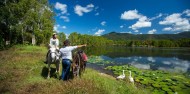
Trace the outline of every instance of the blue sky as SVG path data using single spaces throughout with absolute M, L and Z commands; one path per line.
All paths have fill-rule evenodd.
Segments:
M 49 0 L 49 2 L 53 7 L 53 11 L 57 14 L 54 16 L 55 20 L 54 30 L 58 32 L 63 32 L 68 35 L 73 32 L 77 32 L 81 34 L 85 34 L 94 35 L 100 36 L 100 35 L 115 31 L 116 32 L 124 33 L 141 34 L 175 34 L 184 31 L 190 31 L 190 0 Z

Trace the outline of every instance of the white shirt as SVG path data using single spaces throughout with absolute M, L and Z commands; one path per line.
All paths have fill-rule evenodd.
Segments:
M 60 50 L 62 58 L 63 59 L 68 59 L 72 60 L 72 52 L 70 52 L 78 47 L 76 46 L 68 46 L 66 47 L 60 49 Z
M 51 38 L 50 41 L 50 45 L 49 43 L 50 47 L 58 47 L 59 45 L 59 41 L 56 37 L 56 39 Z

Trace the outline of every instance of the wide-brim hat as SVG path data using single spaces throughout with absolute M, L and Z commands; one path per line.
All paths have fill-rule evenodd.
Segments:
M 53 35 L 58 35 L 55 33 L 53 33 Z

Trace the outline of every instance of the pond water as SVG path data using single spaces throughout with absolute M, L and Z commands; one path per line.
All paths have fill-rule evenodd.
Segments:
M 133 66 L 137 68 L 143 69 L 162 70 L 166 70 L 171 72 L 190 73 L 190 48 L 151 48 L 133 47 L 114 46 L 104 47 L 87 47 L 83 49 L 87 54 L 89 56 L 97 56 L 102 60 L 111 62 L 112 63 L 107 63 L 103 62 L 93 63 L 97 66 L 95 67 L 103 68 L 110 65 L 124 65 L 128 64 Z M 93 62 L 88 62 L 91 63 Z

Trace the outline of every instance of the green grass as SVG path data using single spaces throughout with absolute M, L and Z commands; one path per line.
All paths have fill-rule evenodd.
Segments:
M 0 51 L 0 94 L 29 94 L 27 93 L 34 94 L 87 94 L 140 94 L 144 94 L 148 93 L 145 89 L 141 88 L 138 88 L 125 81 L 118 81 L 114 78 L 111 76 L 100 73 L 98 71 L 87 68 L 85 72 L 81 77 L 81 78 L 70 79 L 69 81 L 65 81 L 59 80 L 53 76 L 49 79 L 46 79 L 47 73 L 47 65 L 43 63 L 47 50 L 48 49 L 44 47 L 32 46 L 26 46 L 18 45 L 13 47 L 8 50 Z M 51 68 L 55 68 L 54 64 Z M 52 69 L 52 74 L 54 71 L 54 69 Z

